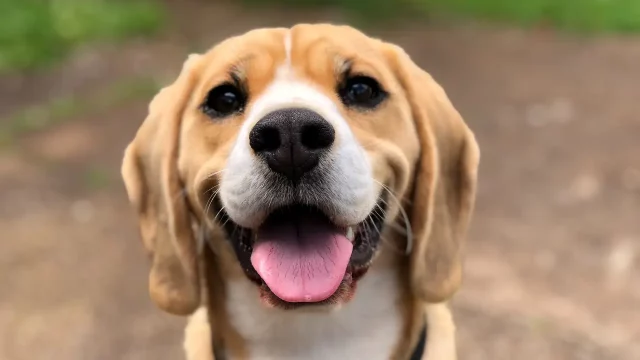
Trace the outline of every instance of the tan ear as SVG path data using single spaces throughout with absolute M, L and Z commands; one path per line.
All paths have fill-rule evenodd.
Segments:
M 177 166 L 179 150 L 179 138 L 183 111 L 189 99 L 195 80 L 193 69 L 199 57 L 192 55 L 185 63 L 177 80 L 160 91 L 151 102 L 148 115 L 139 129 L 134 139 L 126 149 L 121 171 L 129 199 L 137 211 L 141 236 L 144 245 L 151 255 L 152 262 L 149 280 L 149 289 L 151 297 L 158 307 L 172 314 L 183 315 L 191 314 L 200 304 L 200 292 L 196 246 L 193 234 L 190 215 Z
M 440 302 L 449 299 L 457 290 L 461 282 L 461 249 L 475 203 L 479 149 L 473 134 L 451 103 L 441 86 L 427 73 L 418 67 L 403 50 L 396 46 L 392 46 L 392 65 L 409 101 L 421 147 L 421 153 L 416 166 L 414 184 L 410 206 L 410 218 L 414 240 L 410 261 L 410 272 L 412 288 L 416 296 L 428 302 Z

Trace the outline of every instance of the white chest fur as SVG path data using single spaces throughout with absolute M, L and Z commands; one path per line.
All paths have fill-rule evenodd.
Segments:
M 397 302 L 399 292 L 396 273 L 371 270 L 359 283 L 354 298 L 340 309 L 332 312 L 311 312 L 287 311 L 266 308 L 260 303 L 257 288 L 252 284 L 246 281 L 228 284 L 227 310 L 232 324 L 245 340 L 252 360 L 268 360 L 275 359 L 286 360 L 303 359 L 312 360 L 345 359 L 389 360 L 401 333 L 402 321 Z

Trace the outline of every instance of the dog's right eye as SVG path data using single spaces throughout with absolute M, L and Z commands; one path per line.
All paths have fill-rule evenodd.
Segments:
M 201 107 L 203 112 L 211 118 L 219 118 L 228 116 L 243 111 L 246 102 L 246 98 L 243 94 L 242 91 L 235 86 L 230 84 L 224 84 L 214 88 L 210 91 Z
M 344 104 L 348 106 L 353 106 L 365 109 L 370 109 L 374 108 L 384 100 L 386 96 L 386 94 L 377 81 L 371 77 L 365 76 L 354 76 L 349 78 L 348 78 L 338 92 Z

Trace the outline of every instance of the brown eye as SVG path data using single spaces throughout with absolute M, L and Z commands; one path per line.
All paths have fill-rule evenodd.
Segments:
M 224 84 L 214 88 L 210 91 L 201 107 L 204 113 L 213 118 L 218 118 L 227 116 L 242 111 L 245 105 L 246 100 L 244 95 L 236 86 L 229 84 Z
M 373 78 L 365 76 L 355 76 L 347 79 L 344 85 L 339 92 L 341 98 L 344 104 L 348 106 L 355 106 L 365 108 L 373 108 L 385 99 L 386 93 L 381 88 L 378 82 Z

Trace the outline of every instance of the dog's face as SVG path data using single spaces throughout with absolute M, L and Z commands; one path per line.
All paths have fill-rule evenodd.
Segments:
M 274 307 L 293 308 L 303 305 L 334 304 L 348 301 L 380 250 L 381 232 L 399 221 L 406 233 L 400 247 L 409 246 L 409 283 L 415 295 L 427 301 L 441 301 L 452 295 L 460 281 L 459 250 L 474 202 L 478 151 L 473 136 L 440 88 L 429 75 L 418 68 L 400 48 L 366 36 L 352 28 L 327 25 L 299 25 L 289 29 L 260 29 L 226 40 L 203 55 L 191 55 L 177 80 L 153 99 L 148 116 L 124 155 L 123 174 L 130 200 L 137 206 L 143 240 L 153 259 L 150 281 L 151 296 L 164 310 L 185 315 L 198 307 L 200 292 L 197 259 L 197 236 L 200 229 L 214 235 L 216 254 L 234 263 L 236 271 L 225 269 L 226 277 L 238 276 L 239 271 L 260 289 L 261 298 Z

